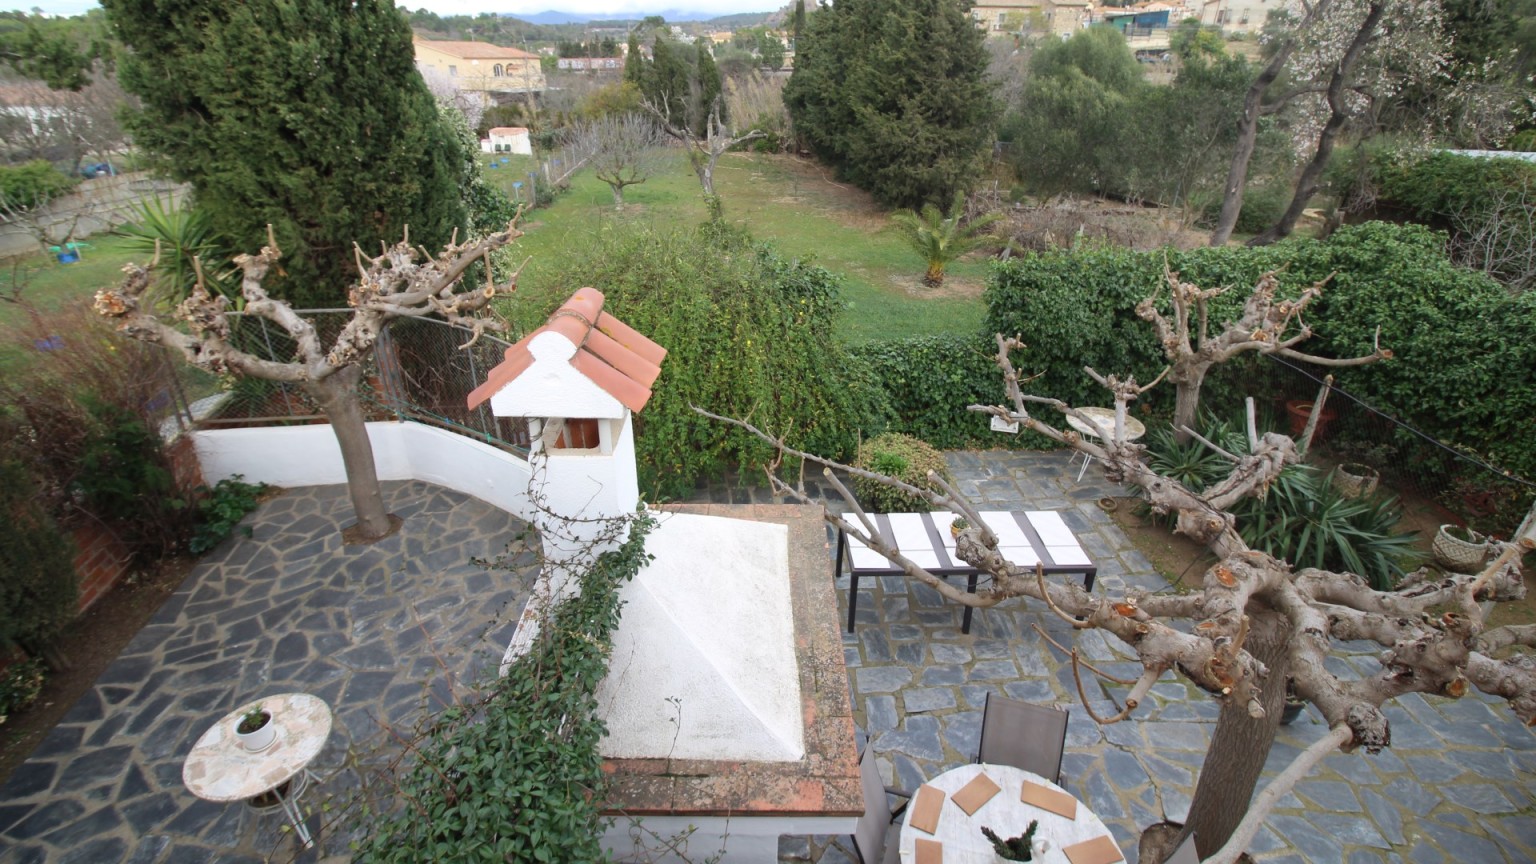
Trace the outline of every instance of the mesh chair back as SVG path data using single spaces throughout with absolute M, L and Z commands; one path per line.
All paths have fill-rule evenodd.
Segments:
M 988 693 L 984 709 L 978 757 L 979 762 L 1013 766 L 1033 773 L 1059 784 L 1068 717 L 1067 712 L 1055 708 L 1040 706 Z
M 885 858 L 887 832 L 891 822 L 891 814 L 883 782 L 879 775 L 872 749 L 866 743 L 860 761 L 860 765 L 865 812 L 856 824 L 853 837 L 855 846 L 863 864 L 880 864 Z

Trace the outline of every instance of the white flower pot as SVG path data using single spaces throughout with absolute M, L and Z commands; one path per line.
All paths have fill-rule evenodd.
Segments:
M 276 726 L 270 714 L 262 712 L 268 719 L 261 727 L 251 732 L 240 732 L 239 727 L 244 718 L 236 720 L 236 736 L 239 746 L 250 752 L 258 752 L 265 749 L 272 744 L 275 739 Z

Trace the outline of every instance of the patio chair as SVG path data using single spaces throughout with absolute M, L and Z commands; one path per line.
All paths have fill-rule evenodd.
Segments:
M 985 701 L 977 762 L 1007 765 L 1029 771 L 1059 785 L 1068 719 L 1067 712 L 1007 698 L 989 692 Z
M 865 813 L 857 822 L 852 836 L 855 850 L 862 864 L 896 864 L 899 860 L 899 844 L 895 839 L 900 829 L 893 829 L 893 824 L 906 805 L 906 801 L 893 813 L 888 802 L 887 794 L 910 799 L 910 793 L 885 787 L 880 777 L 872 750 L 866 743 L 860 758 L 860 766 L 865 807 Z
M 1192 832 L 1173 852 L 1164 864 L 1201 864 L 1196 847 L 1196 839 Z

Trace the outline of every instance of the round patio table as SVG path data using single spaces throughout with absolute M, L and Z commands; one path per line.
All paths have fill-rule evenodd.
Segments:
M 308 766 L 323 748 L 331 730 L 332 714 L 324 701 L 306 693 L 289 693 L 252 700 L 218 720 L 196 742 L 184 762 L 183 783 L 198 798 L 218 802 L 248 801 L 269 794 L 277 799 L 307 849 L 314 845 L 297 802 L 309 779 L 315 779 Z M 258 706 L 269 713 L 276 732 L 274 742 L 259 752 L 246 751 L 237 741 L 234 730 L 241 716 Z M 289 784 L 297 776 L 300 782 Z
M 1091 407 L 1076 409 L 1091 418 L 1093 425 L 1086 423 L 1074 415 L 1065 415 L 1066 422 L 1079 433 L 1106 441 L 1112 437 L 1115 427 L 1115 412 L 1113 408 Z M 1145 434 L 1146 428 L 1142 422 L 1127 415 L 1125 419 L 1125 429 L 1126 441 L 1135 441 Z M 1077 479 L 1081 480 L 1092 458 L 1084 454 L 1084 460 Z
M 915 841 L 921 838 L 942 842 L 943 864 L 996 864 L 998 858 L 991 844 L 981 833 L 982 826 L 988 827 L 1006 841 L 1025 832 L 1031 820 L 1038 821 L 1035 837 L 1046 841 L 1047 847 L 1043 855 L 1037 854 L 1034 860 L 1043 864 L 1071 864 L 1063 848 L 1099 837 L 1112 838 L 1101 819 L 1080 801 L 1076 803 L 1075 817 L 1070 819 L 1019 799 L 1026 781 L 1069 796 L 1061 787 L 1031 772 L 1010 766 L 990 764 L 966 764 L 940 774 L 927 784 L 945 793 L 936 830 L 931 835 L 911 825 L 916 803 L 907 807 L 900 835 L 900 861 L 909 863 L 916 862 Z M 1001 789 L 969 816 L 954 800 L 954 795 L 983 773 Z

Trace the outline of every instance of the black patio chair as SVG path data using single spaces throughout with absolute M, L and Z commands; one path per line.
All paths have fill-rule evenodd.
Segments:
M 900 830 L 892 826 L 905 808 L 906 801 L 892 813 L 887 795 L 910 799 L 912 793 L 885 787 L 879 773 L 871 747 L 866 743 L 860 758 L 860 765 L 865 811 L 856 824 L 852 837 L 855 851 L 863 864 L 897 864 L 899 860 L 899 844 L 895 839 Z
M 989 692 L 985 701 L 977 762 L 1013 766 L 1033 773 L 1060 785 L 1068 713 L 1057 708 L 1040 706 L 1000 696 Z

